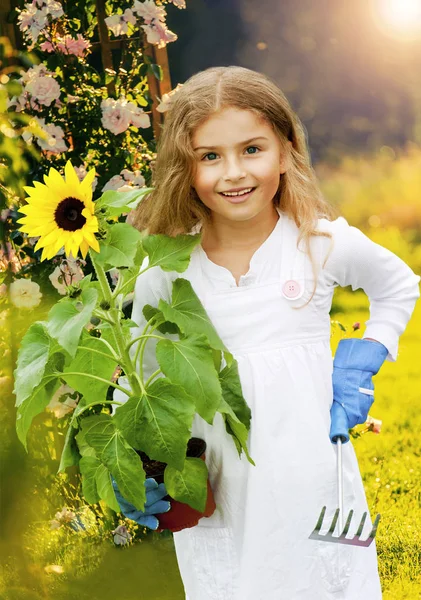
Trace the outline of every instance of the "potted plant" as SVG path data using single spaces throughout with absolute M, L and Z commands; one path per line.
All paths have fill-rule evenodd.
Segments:
M 147 305 L 142 309 L 147 322 L 141 336 L 133 338 L 131 331 L 136 324 L 125 317 L 122 308 L 125 298 L 132 293 L 137 278 L 154 266 L 181 274 L 188 267 L 191 252 L 200 241 L 200 235 L 145 235 L 125 222 L 117 222 L 120 215 L 131 211 L 152 188 L 123 192 L 106 191 L 96 202 L 92 202 L 92 169 L 80 183 L 69 160 L 65 168 L 65 179 L 53 167 L 44 179 L 45 183 L 26 188 L 28 203 L 20 210 L 25 216 L 19 220 L 22 231 L 39 238 L 35 250 L 43 248 L 41 260 L 53 257 L 63 245 L 66 255 L 76 257 L 80 249 L 83 259 L 89 253 L 96 276 L 89 275 L 68 289 L 68 293 L 52 307 L 46 320 L 33 323 L 22 339 L 15 372 L 15 386 L 18 436 L 27 451 L 26 437 L 33 418 L 44 410 L 59 387 L 64 383 L 78 392 L 80 399 L 69 420 L 58 473 L 71 466 L 78 466 L 82 477 L 82 491 L 87 504 L 103 501 L 116 512 L 120 510 L 112 487 L 111 476 L 115 479 L 121 494 L 139 510 L 144 510 L 146 466 L 151 476 L 149 461 L 162 463 L 161 474 L 169 495 L 173 500 L 195 511 L 197 519 L 215 508 L 209 484 L 203 444 L 195 453 L 191 429 L 196 412 L 211 425 L 217 411 L 223 415 L 228 435 L 232 436 L 239 454 L 243 451 L 254 466 L 246 445 L 250 426 L 250 410 L 242 395 L 237 363 L 219 337 L 189 281 L 180 277 L 173 281 L 171 303 L 161 299 L 157 308 Z M 150 337 L 161 337 L 155 350 L 160 369 L 143 382 L 142 355 Z M 124 404 L 106 398 L 110 385 L 127 395 L 128 399 Z M 127 390 L 112 379 L 117 365 L 122 368 L 130 386 Z M 113 290 L 110 286 L 106 272 L 116 268 L 120 275 Z M 119 405 L 112 415 L 106 410 L 109 404 Z M 166 333 L 178 334 L 178 340 L 165 338 Z M 207 382 L 205 386 L 197 386 L 198 378 Z M 172 523 L 173 530 L 187 525 Z

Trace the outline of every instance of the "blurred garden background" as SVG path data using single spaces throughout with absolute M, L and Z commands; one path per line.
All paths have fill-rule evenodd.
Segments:
M 0 414 L 3 438 L 0 447 L 0 599 L 5 600 L 68 600 L 73 599 L 182 600 L 184 596 L 170 534 L 149 532 L 101 505 L 85 505 L 76 468 L 57 474 L 69 417 L 76 403 L 69 390 L 62 389 L 43 414 L 37 416 L 28 437 L 28 454 L 16 437 L 13 376 L 20 339 L 31 323 L 46 318 L 50 307 L 66 292 L 66 285 L 76 282 L 92 270 L 89 260 L 66 260 L 63 252 L 41 263 L 41 250 L 35 250 L 36 240 L 19 231 L 18 210 L 26 198 L 24 187 L 41 180 L 52 165 L 61 172 L 70 158 L 80 180 L 94 167 L 94 199 L 105 189 L 126 190 L 150 186 L 157 139 L 173 94 L 191 74 L 211 66 L 236 64 L 264 72 L 278 83 L 305 125 L 313 164 L 326 197 L 350 223 L 403 259 L 417 274 L 421 274 L 421 3 L 417 0 L 294 1 L 256 0 L 72 0 L 35 0 L 31 2 L 4 0 L 0 11 Z M 400 343 L 397 363 L 386 362 L 375 379 L 376 401 L 369 415 L 382 421 L 380 434 L 358 428 L 353 439 L 372 515 L 382 515 L 376 540 L 384 600 L 421 599 L 421 455 L 420 374 L 421 306 L 419 302 Z M 336 289 L 332 310 L 332 354 L 341 337 L 362 337 L 370 303 L 362 290 Z M 115 531 L 123 524 L 131 537 L 127 544 Z

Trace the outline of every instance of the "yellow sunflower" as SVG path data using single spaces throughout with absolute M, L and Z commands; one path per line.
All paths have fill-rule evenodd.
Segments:
M 92 183 L 95 176 L 95 169 L 91 169 L 82 181 L 79 180 L 69 159 L 65 167 L 65 179 L 55 168 L 50 168 L 48 175 L 44 175 L 44 183 L 34 182 L 34 187 L 27 186 L 23 187 L 29 196 L 27 200 L 28 204 L 18 210 L 26 216 L 17 221 L 23 224 L 19 229 L 32 237 L 41 236 L 34 249 L 43 248 L 41 261 L 52 258 L 64 246 L 67 258 L 71 255 L 76 258 L 79 248 L 84 259 L 90 246 L 99 253 L 99 244 L 94 234 L 98 231 L 98 221 L 94 213 L 94 204 L 92 200 Z

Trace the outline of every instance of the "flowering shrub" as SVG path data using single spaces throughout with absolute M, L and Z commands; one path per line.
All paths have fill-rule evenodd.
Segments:
M 80 182 L 90 170 L 92 191 L 98 197 L 102 191 L 135 189 L 150 186 L 155 149 L 151 118 L 152 99 L 148 87 L 148 75 L 162 80 L 162 68 L 153 62 L 143 50 L 147 42 L 161 48 L 177 39 L 177 35 L 168 29 L 166 23 L 166 5 L 173 4 L 180 9 L 187 7 L 184 0 L 107 1 L 105 23 L 111 38 L 119 37 L 120 48 L 113 52 L 114 69 L 99 67 L 99 27 L 95 0 L 81 1 L 63 4 L 55 0 L 33 0 L 15 11 L 16 22 L 22 33 L 33 64 L 28 68 L 19 67 L 17 72 L 8 71 L 7 86 L 1 85 L 7 124 L 0 128 L 0 138 L 8 137 L 28 149 L 28 172 L 24 177 L 31 182 L 42 181 L 51 166 L 61 171 L 70 158 Z M 23 200 L 22 188 L 17 191 L 8 187 L 6 182 L 1 208 L 10 212 L 2 214 L 0 225 L 4 231 L 0 259 L 6 268 L 0 281 L 10 285 L 16 274 L 37 281 L 41 289 L 54 294 L 54 287 L 61 295 L 64 288 L 57 285 L 60 271 L 66 272 L 69 263 L 55 264 L 47 262 L 40 266 L 41 252 L 24 232 L 17 232 L 18 209 Z M 169 106 L 170 97 L 160 100 L 159 112 L 165 112 Z M 60 260 L 64 252 L 58 248 L 47 261 Z M 89 259 L 84 266 L 86 275 L 93 271 Z M 0 155 L 0 164 L 10 162 Z

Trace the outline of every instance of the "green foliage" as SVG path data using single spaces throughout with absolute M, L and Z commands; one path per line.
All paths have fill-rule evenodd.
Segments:
M 126 438 L 134 448 L 144 451 L 150 457 L 173 466 L 177 469 L 182 470 L 186 457 L 187 443 L 191 436 L 191 429 L 196 408 L 194 400 L 186 393 L 182 387 L 166 378 L 159 378 L 148 387 L 145 395 L 140 398 L 133 397 L 116 410 L 114 419 L 118 428 L 124 432 Z
M 98 294 L 96 289 L 91 288 L 83 290 L 79 296 L 74 300 L 66 298 L 58 302 L 50 311 L 48 316 L 47 327 L 49 335 L 57 341 L 60 345 L 71 357 L 75 356 L 82 331 L 90 320 L 98 298 Z
M 143 236 L 126 223 L 109 224 L 106 239 L 100 242 L 100 253 L 90 252 L 98 280 L 89 275 L 73 288 L 72 293 L 55 304 L 48 313 L 47 320 L 34 323 L 23 338 L 16 371 L 17 429 L 19 438 L 26 448 L 26 437 L 33 418 L 44 410 L 63 380 L 81 396 L 69 423 L 60 460 L 59 472 L 78 465 L 82 476 L 82 488 L 87 503 L 103 501 L 112 509 L 117 509 L 111 479 L 113 475 L 123 496 L 141 511 L 145 506 L 145 472 L 136 450 L 143 452 L 151 459 L 165 464 L 174 499 L 199 508 L 207 497 L 207 467 L 203 460 L 186 457 L 194 417 L 196 413 L 211 425 L 218 410 L 224 415 L 227 435 L 232 435 L 239 454 L 244 450 L 249 461 L 255 465 L 246 448 L 250 425 L 250 410 L 243 397 L 236 362 L 219 337 L 200 301 L 188 280 L 178 278 L 173 281 L 170 304 L 161 298 L 157 309 L 146 304 L 143 311 L 148 320 L 147 326 L 134 351 L 142 356 L 149 337 L 157 330 L 164 334 L 156 345 L 156 356 L 160 369 L 146 382 L 142 381 L 143 365 L 136 373 L 136 361 L 128 351 L 132 345 L 130 329 L 137 324 L 125 319 L 121 306 L 133 282 L 150 268 L 159 267 L 167 271 L 182 272 L 188 267 L 191 253 L 200 240 L 200 236 L 181 235 L 173 238 L 161 235 Z M 109 385 L 119 388 L 111 381 L 116 365 L 122 365 L 129 382 L 128 400 L 110 416 L 101 410 L 108 402 Z M 112 293 L 104 270 L 117 267 L 123 275 Z M 123 210 L 126 203 L 109 194 L 100 207 L 107 213 L 109 200 L 113 211 Z M 178 334 L 179 340 L 165 338 L 165 332 Z M 97 329 L 87 332 L 93 318 Z M 222 353 L 228 363 L 221 371 Z
M 221 398 L 221 387 L 217 372 L 214 366 L 212 351 L 208 344 L 207 339 L 203 334 L 199 335 L 192 334 L 187 337 L 179 340 L 181 341 L 165 340 L 159 341 L 156 347 L 156 355 L 162 371 L 170 380 L 183 386 L 187 393 L 194 397 L 197 412 L 209 425 L 213 423 L 214 416 L 219 406 Z
M 188 504 L 200 512 L 205 511 L 207 496 L 207 483 L 208 473 L 206 465 L 204 461 L 198 458 L 186 458 L 183 470 L 178 470 L 170 466 L 165 470 L 164 477 L 164 482 L 170 495 L 176 498 L 180 501 Z

